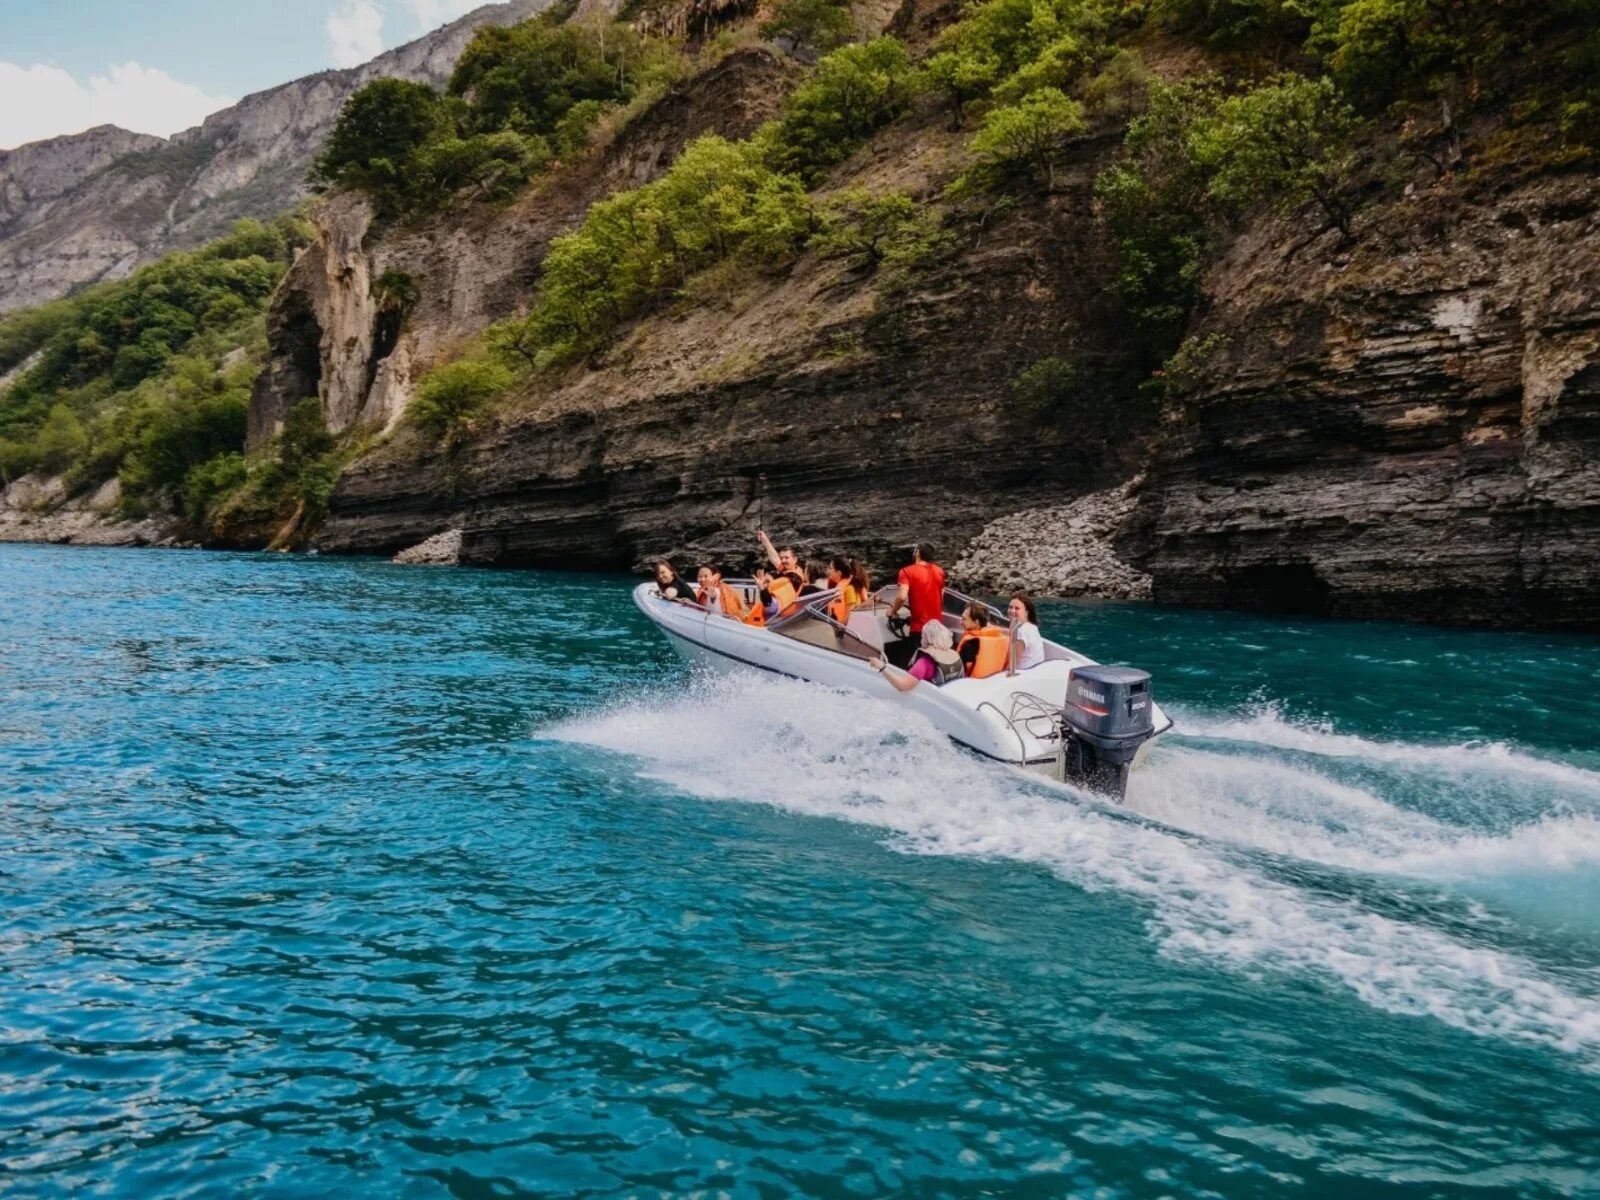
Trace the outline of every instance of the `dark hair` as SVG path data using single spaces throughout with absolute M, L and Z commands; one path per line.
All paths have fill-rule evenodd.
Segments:
M 720 565 L 713 562 L 703 562 L 697 570 L 707 570 L 717 575 L 721 575 L 723 573 Z
M 1038 624 L 1037 612 L 1034 603 L 1025 593 L 1018 591 L 1013 594 L 1013 599 L 1021 602 L 1024 607 L 1028 621 L 1034 625 Z
M 916 555 L 924 562 L 929 563 L 933 563 L 935 559 L 935 551 L 933 545 L 928 542 L 920 542 L 915 547 Z
M 863 598 L 870 589 L 870 579 L 865 564 L 859 560 L 853 558 L 849 560 L 850 566 L 849 574 L 852 583 Z
M 812 560 L 805 564 L 804 570 L 808 583 L 820 579 L 824 579 L 828 573 L 829 567 L 826 562 L 819 560 Z
M 664 559 L 660 559 L 655 561 L 652 567 L 652 571 L 659 571 L 660 568 L 665 567 L 673 577 L 677 577 L 678 573 L 672 563 L 668 560 Z
M 852 560 L 844 556 L 835 556 L 830 560 L 830 564 L 831 569 L 848 578 L 852 573 Z
M 986 606 L 975 601 L 968 604 L 963 615 L 971 615 L 975 621 L 981 628 L 990 625 L 990 615 Z

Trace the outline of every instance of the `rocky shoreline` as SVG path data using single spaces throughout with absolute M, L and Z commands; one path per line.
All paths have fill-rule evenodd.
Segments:
M 1063 505 L 1024 510 L 991 522 L 975 537 L 950 572 L 962 584 L 1000 594 L 1021 590 L 1037 597 L 1092 598 L 1111 600 L 1150 600 L 1152 593 L 1152 577 L 1121 559 L 1115 545 L 1135 514 L 1140 477 L 1115 488 L 1088 495 Z
M 113 478 L 89 494 L 70 498 L 62 478 L 30 475 L 16 479 L 0 491 L 0 542 L 60 544 L 108 547 L 191 547 L 196 544 L 181 537 L 177 522 L 173 518 L 154 516 L 131 518 L 122 513 L 120 484 Z

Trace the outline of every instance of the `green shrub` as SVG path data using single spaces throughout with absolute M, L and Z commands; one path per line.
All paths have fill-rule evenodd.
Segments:
M 767 147 L 757 142 L 735 144 L 710 134 L 690 144 L 660 180 L 591 205 L 579 229 L 554 240 L 545 259 L 538 301 L 521 329 L 501 329 L 495 340 L 542 365 L 565 361 L 594 348 L 616 325 L 685 283 L 694 272 L 726 257 L 742 257 L 759 266 L 785 262 L 813 229 L 809 203 L 798 181 L 767 166 Z
M 460 426 L 510 388 L 514 380 L 510 371 L 497 363 L 477 358 L 467 358 L 443 365 L 430 372 L 421 382 L 408 408 L 408 417 L 415 423 L 436 434 L 444 434 Z
M 808 244 L 825 257 L 845 259 L 853 269 L 869 275 L 882 267 L 910 271 L 931 263 L 949 248 L 950 236 L 941 229 L 939 220 L 904 191 L 881 193 L 854 187 L 832 197 L 819 217 L 818 230 Z
M 1017 104 L 998 107 L 990 111 L 980 129 L 969 142 L 969 148 L 978 159 L 978 171 L 994 181 L 1022 176 L 1050 190 L 1054 188 L 1054 164 L 1064 139 L 1085 129 L 1083 106 L 1054 88 L 1046 87 L 1027 94 Z
M 1061 411 L 1071 400 L 1079 383 L 1080 373 L 1075 363 L 1060 356 L 1051 355 L 1040 358 L 1017 373 L 1011 384 L 1011 397 L 1015 404 L 1036 416 L 1047 416 Z
M 1319 19 L 1337 11 L 1344 0 L 1155 0 L 1152 16 L 1169 22 L 1180 30 L 1201 37 L 1212 45 L 1225 48 L 1270 51 L 1301 44 L 1307 39 Z
M 787 111 L 771 135 L 772 166 L 808 182 L 815 181 L 825 169 L 845 159 L 866 139 L 905 110 L 911 99 L 913 76 L 904 46 L 892 37 L 882 37 L 863 45 L 844 46 L 823 58 L 808 79 L 793 92 Z
M 248 477 L 248 468 L 244 456 L 237 452 L 227 452 L 195 465 L 186 474 L 184 481 L 184 510 L 192 522 L 199 524 L 204 521 L 210 509 L 218 502 L 243 487 Z
M 610 21 L 562 23 L 545 16 L 507 27 L 487 26 L 479 30 L 459 57 L 449 85 L 449 94 L 470 100 L 464 131 L 480 133 L 504 131 L 549 136 L 568 112 L 580 102 L 622 103 L 650 80 L 676 74 L 678 57 L 665 45 L 642 37 L 626 24 Z
M 390 218 L 438 208 L 454 198 L 499 199 L 516 191 L 557 155 L 579 150 L 603 111 L 677 74 L 679 57 L 662 43 L 642 38 L 628 26 L 608 20 L 562 24 L 548 14 L 511 27 L 487 26 L 479 30 L 460 56 L 445 96 L 421 84 L 394 79 L 373 80 L 347 99 L 324 150 L 313 167 L 312 181 L 322 187 L 345 186 L 367 191 L 380 214 Z
M 837 0 L 778 0 L 769 19 L 760 28 L 763 37 L 786 39 L 798 46 L 824 52 L 837 48 L 854 38 L 856 30 L 848 5 Z

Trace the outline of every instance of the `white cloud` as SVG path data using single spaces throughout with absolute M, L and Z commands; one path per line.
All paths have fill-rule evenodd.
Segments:
M 381 53 L 384 48 L 382 31 L 383 15 L 374 0 L 343 0 L 327 17 L 325 25 L 334 64 L 339 67 L 351 67 L 363 64 Z
M 57 135 L 75 133 L 104 123 L 114 124 L 133 131 L 166 136 L 199 123 L 206 115 L 235 103 L 235 98 L 209 95 L 200 88 L 175 79 L 162 70 L 131 62 L 109 67 L 106 74 L 91 76 L 85 83 L 58 67 L 38 63 L 26 67 L 0 60 L 0 147 L 8 148 Z
M 427 32 L 483 6 L 488 0 L 402 0 L 403 5 L 414 17 L 419 31 Z

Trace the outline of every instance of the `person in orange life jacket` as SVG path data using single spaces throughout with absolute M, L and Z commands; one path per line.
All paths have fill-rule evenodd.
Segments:
M 885 669 L 888 665 L 883 658 L 875 657 L 870 660 L 870 665 L 885 676 L 896 689 L 902 692 L 912 691 L 920 682 L 928 682 L 938 686 L 963 677 L 965 672 L 961 658 L 952 647 L 953 640 L 950 630 L 941 622 L 930 622 L 924 626 L 920 636 L 921 646 L 905 673 L 888 674 Z
M 655 565 L 654 571 L 659 593 L 665 599 L 695 602 L 697 598 L 694 589 L 678 575 L 668 560 L 659 560 Z
M 725 583 L 719 567 L 710 564 L 700 566 L 697 577 L 699 586 L 696 599 L 701 606 L 713 612 L 718 612 L 738 620 L 747 619 L 747 609 L 736 589 Z
M 852 577 L 856 567 L 855 560 L 838 555 L 830 561 L 827 581 L 829 588 L 838 588 L 839 596 L 829 607 L 830 615 L 842 625 L 848 622 L 849 613 L 861 603 L 864 597 L 854 585 Z
M 806 578 L 802 571 L 800 562 L 793 547 L 786 546 L 781 548 L 776 548 L 764 530 L 758 530 L 758 537 L 775 571 L 781 576 L 787 577 L 794 587 L 796 594 L 805 586 Z
M 1010 639 L 1008 630 L 991 625 L 988 610 L 979 604 L 970 604 L 962 614 L 963 634 L 957 646 L 957 651 L 965 666 L 967 676 L 971 678 L 985 678 L 1005 671 L 1007 667 L 1007 651 Z
M 798 592 L 789 573 L 770 574 L 763 568 L 757 567 L 753 576 L 760 589 L 760 598 L 766 619 L 772 619 L 791 608 L 797 602 Z

